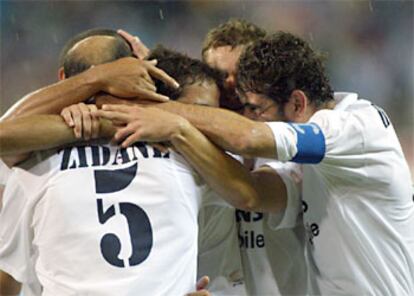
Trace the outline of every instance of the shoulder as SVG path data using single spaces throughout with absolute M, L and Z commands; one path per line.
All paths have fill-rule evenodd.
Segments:
M 356 113 L 345 110 L 320 110 L 313 115 L 309 122 L 317 125 L 320 129 L 324 136 L 327 149 L 327 151 L 334 146 L 340 146 L 349 147 L 349 145 L 355 145 L 358 143 L 362 144 L 363 140 L 363 128 L 364 124 L 360 117 Z

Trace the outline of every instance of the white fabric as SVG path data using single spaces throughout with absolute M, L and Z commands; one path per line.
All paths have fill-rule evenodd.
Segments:
M 0 159 L 0 186 L 3 186 L 3 188 L 6 184 L 11 171 L 9 167 L 5 164 L 1 158 Z
M 9 176 L 12 172 L 12 170 L 4 163 L 2 159 L 0 159 L 0 212 L 2 211 L 3 199 L 3 195 L 7 181 L 8 181 Z M 40 295 L 41 291 L 41 288 L 39 283 L 38 280 L 34 274 L 30 281 L 29 283 L 29 281 L 22 285 L 21 294 L 21 295 L 26 296 L 31 296 Z M 13 269 L 12 265 L 10 268 Z
M 301 202 L 299 194 L 300 175 L 295 164 L 283 164 L 274 160 L 258 159 L 255 167 L 266 165 L 277 168 L 287 186 L 290 197 L 287 210 L 282 213 L 270 214 L 253 213 L 237 210 L 223 204 L 211 203 L 203 204 L 200 214 L 200 231 L 199 276 L 209 275 L 212 281 L 209 290 L 214 296 L 235 295 L 301 295 L 306 294 L 307 284 L 307 275 L 304 254 L 304 230 L 300 214 L 301 210 Z M 275 224 L 279 228 L 272 230 L 267 224 Z
M 237 233 L 237 226 L 235 218 L 235 209 L 225 203 L 209 202 L 212 198 L 204 199 L 199 215 L 199 243 L 198 266 L 198 279 L 206 275 L 210 277 L 210 283 L 208 289 L 212 295 L 216 296 L 223 295 L 235 295 L 239 296 L 246 295 L 241 258 Z M 210 195 L 216 195 L 212 191 Z
M 269 226 L 274 229 L 293 228 L 299 224 L 303 224 L 301 213 L 302 211 L 302 207 L 301 190 L 303 174 L 301 166 L 292 162 L 282 163 L 283 162 L 273 160 L 262 164 L 270 167 L 275 170 L 282 179 L 283 180 L 287 190 L 287 208 L 281 213 L 273 214 L 269 214 Z
M 266 124 L 272 129 L 274 137 L 276 149 L 277 149 L 277 159 L 282 162 L 290 161 L 296 154 L 298 152 L 296 144 L 297 142 L 297 133 L 294 127 L 284 122 L 266 122 Z
M 197 185 L 193 173 L 179 155 L 172 153 L 167 157 L 148 146 L 132 147 L 121 151 L 112 146 L 67 147 L 29 170 L 15 168 L 7 184 L 4 207 L 0 217 L 0 267 L 22 282 L 31 283 L 36 273 L 43 288 L 43 295 L 136 295 L 140 293 L 147 295 L 182 295 L 194 290 L 196 278 L 197 234 L 197 216 L 201 200 L 202 186 Z M 115 192 L 97 193 L 97 171 L 108 170 L 112 171 L 136 166 L 138 169 L 131 182 L 124 188 Z M 134 228 L 144 226 L 146 219 L 138 218 L 138 206 L 147 214 L 152 231 L 152 246 L 148 247 L 149 230 L 136 232 Z M 132 248 L 135 242 L 139 252 L 150 248 L 149 256 L 139 264 L 128 265 L 132 254 L 139 254 Z M 121 247 L 119 253 L 115 242 L 109 245 L 115 249 L 112 253 L 110 248 L 101 248 L 104 235 L 117 235 Z M 102 191 L 108 184 L 112 189 L 118 182 L 114 174 L 100 185 Z M 116 259 L 122 261 L 125 267 L 119 267 L 109 263 Z M 109 262 L 103 256 L 113 253 L 114 257 Z M 99 211 L 100 201 L 103 207 Z
M 264 227 L 266 223 L 264 221 L 269 218 L 262 213 L 237 211 L 237 220 L 239 224 L 239 244 L 241 247 L 241 253 L 243 265 L 249 267 L 244 269 L 244 273 L 247 289 L 249 295 L 266 295 L 272 291 L 272 295 L 281 295 L 279 289 L 274 277 L 268 256 L 267 250 L 268 242 L 264 235 Z
M 267 159 L 256 159 L 255 168 L 266 165 L 275 169 L 282 178 L 287 188 L 288 196 L 288 204 L 285 211 L 273 214 L 251 213 L 240 211 L 236 211 L 239 230 L 239 242 L 244 269 L 244 275 L 247 290 L 249 295 L 298 295 L 305 294 L 307 290 L 307 277 L 304 253 L 304 242 L 303 237 L 304 231 L 300 214 L 301 210 L 300 187 L 301 178 L 299 168 L 296 164 L 290 163 L 285 164 Z M 273 230 L 269 228 L 269 224 L 277 226 Z
M 315 123 L 320 127 L 324 135 L 326 144 L 326 152 L 321 164 L 303 166 L 303 187 L 302 194 L 305 209 L 304 220 L 308 235 L 307 253 L 310 270 L 311 294 L 334 295 L 414 295 L 414 206 L 411 195 L 409 170 L 393 127 L 379 110 L 366 100 L 357 100 L 356 94 L 336 94 L 340 101 L 335 110 L 323 110 L 315 113 L 310 122 Z M 286 140 L 286 147 L 277 146 L 289 152 L 296 143 Z M 276 137 L 280 133 L 281 125 L 273 131 Z

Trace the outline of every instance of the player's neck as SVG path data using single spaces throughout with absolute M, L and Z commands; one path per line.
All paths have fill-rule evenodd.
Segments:
M 296 120 L 297 122 L 301 122 L 303 123 L 308 122 L 311 117 L 317 112 L 321 110 L 328 109 L 332 110 L 333 109 L 335 108 L 336 104 L 337 103 L 333 100 L 326 102 L 321 105 L 317 107 L 313 104 L 307 106 L 307 109 L 305 113 L 302 117 L 301 120 Z
M 318 107 L 314 107 L 313 109 L 313 113 L 317 113 L 315 112 L 322 110 L 327 109 L 331 110 L 335 108 L 336 104 L 335 100 L 331 100 L 326 102 L 325 102 L 319 106 Z
M 335 100 L 331 100 L 329 101 L 324 103 L 324 104 L 323 108 L 320 109 L 329 109 L 331 110 L 335 108 L 336 104 Z

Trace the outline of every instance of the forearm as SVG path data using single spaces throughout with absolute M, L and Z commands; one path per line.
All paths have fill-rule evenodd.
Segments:
M 14 155 L 57 147 L 79 141 L 75 136 L 72 128 L 68 127 L 61 117 L 57 115 L 34 115 L 6 121 L 0 123 L 0 156 Z M 100 137 L 110 137 L 114 134 L 115 130 L 110 122 L 102 119 L 100 129 Z
M 180 152 L 196 171 L 201 175 L 208 185 L 224 199 L 232 205 L 237 208 L 249 211 L 254 210 L 260 202 L 259 197 L 253 185 L 253 180 L 249 172 L 244 166 L 210 142 L 203 134 L 187 122 L 181 125 L 178 132 L 172 136 L 171 142 L 175 149 Z
M 0 271 L 0 296 L 4 296 L 19 295 L 21 288 L 21 284 L 14 279 L 14 278 L 7 274 L 2 271 Z
M 201 106 L 182 104 L 175 102 L 167 102 L 169 103 L 157 104 L 156 107 L 179 115 L 185 118 L 198 129 L 208 137 L 216 144 L 225 150 L 244 156 L 257 157 L 276 158 L 276 147 L 272 132 L 268 126 L 264 123 L 252 121 L 233 112 L 222 109 Z
M 2 118 L 6 120 L 28 115 L 41 114 L 59 114 L 63 108 L 76 103 L 82 102 L 91 97 L 100 91 L 100 86 L 93 69 L 90 69 L 81 74 L 75 76 L 64 80 L 31 93 L 26 96 L 14 105 Z

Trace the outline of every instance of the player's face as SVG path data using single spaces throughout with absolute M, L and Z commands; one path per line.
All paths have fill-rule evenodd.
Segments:
M 223 106 L 233 110 L 239 109 L 242 107 L 238 98 L 235 92 L 237 67 L 240 56 L 244 47 L 238 46 L 233 48 L 230 46 L 220 46 L 222 47 L 211 48 L 205 52 L 205 62 L 211 67 L 221 71 L 225 74 L 224 88 L 225 92 L 222 96 L 223 101 L 222 104 Z
M 240 94 L 240 98 L 244 106 L 244 111 L 243 115 L 253 120 L 266 122 L 267 121 L 287 121 L 287 119 L 284 115 L 284 110 L 281 110 L 278 104 L 266 96 L 264 95 L 251 92 L 247 92 L 243 94 Z
M 214 82 L 208 81 L 201 81 L 203 82 L 198 82 L 188 85 L 184 87 L 182 92 L 178 101 L 184 103 L 202 105 L 210 106 L 215 107 L 219 107 L 219 102 L 220 94 L 219 90 L 217 86 Z

